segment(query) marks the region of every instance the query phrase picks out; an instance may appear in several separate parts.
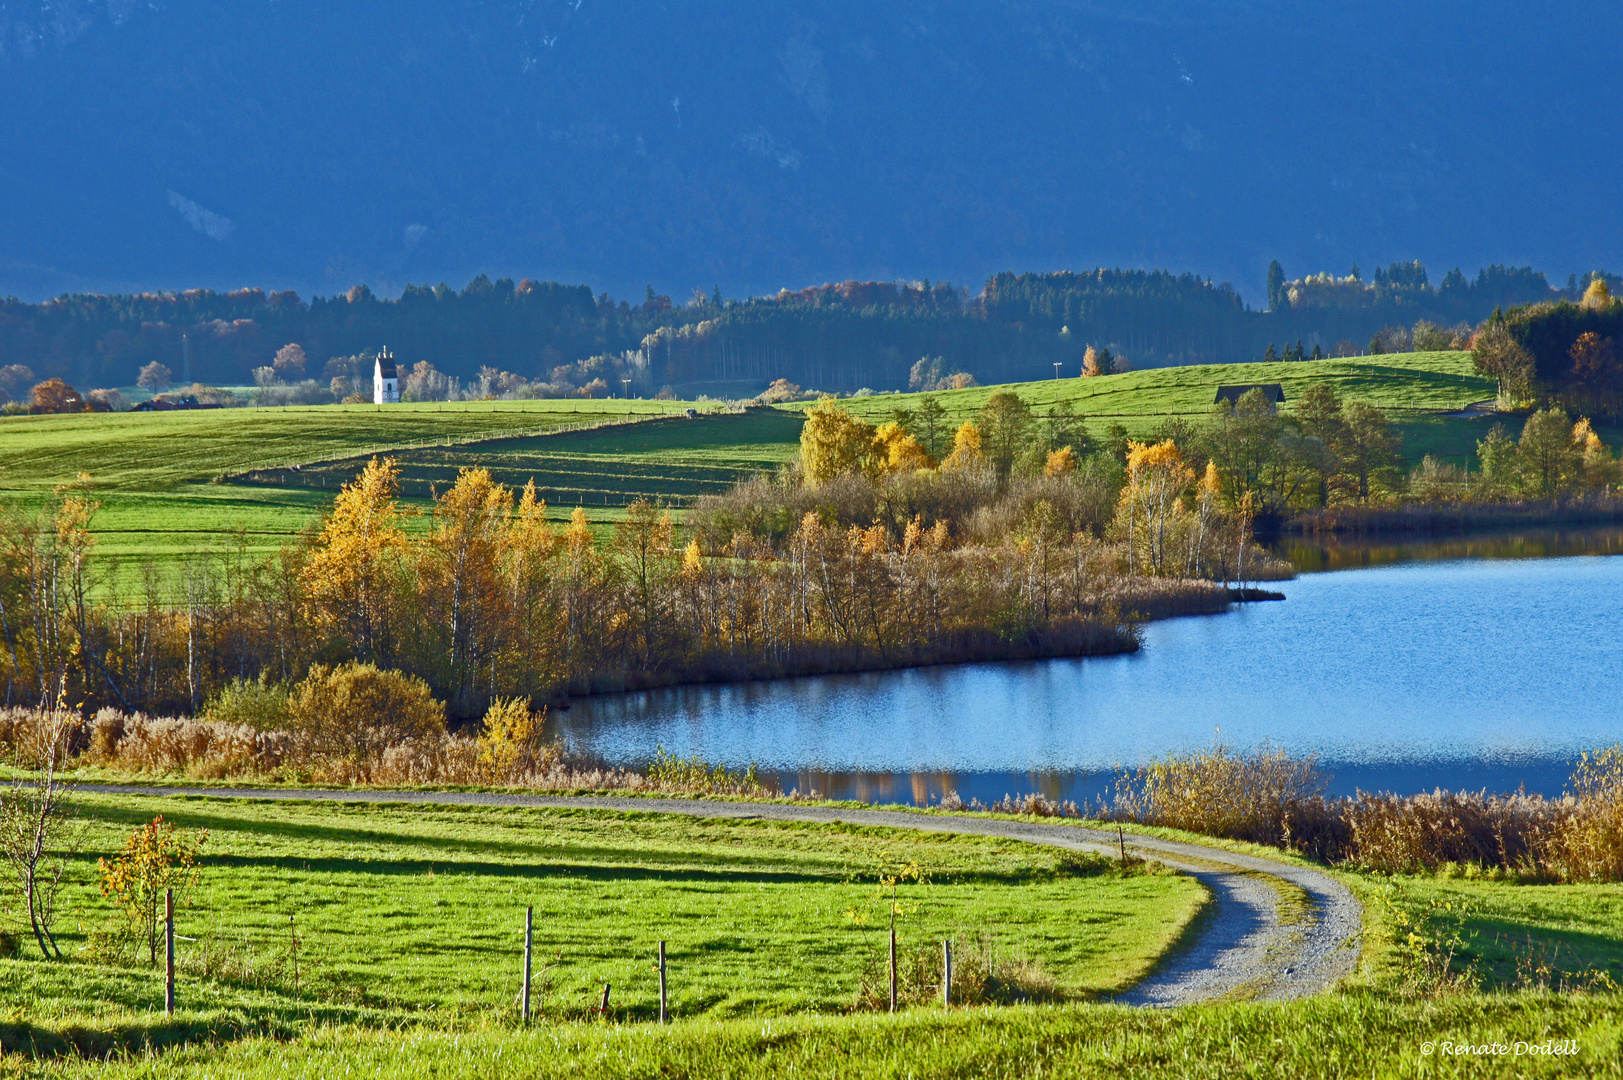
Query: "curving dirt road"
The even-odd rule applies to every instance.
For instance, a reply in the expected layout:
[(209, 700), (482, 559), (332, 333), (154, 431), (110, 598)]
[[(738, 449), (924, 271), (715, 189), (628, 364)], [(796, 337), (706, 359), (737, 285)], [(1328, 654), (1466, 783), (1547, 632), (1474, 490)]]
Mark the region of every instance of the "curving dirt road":
[[(1213, 903), (1200, 918), (1192, 941), (1163, 961), (1147, 978), (1117, 999), (1125, 1003), (1148, 1006), (1172, 1006), (1229, 997), (1289, 999), (1321, 992), (1352, 972), (1358, 957), (1362, 906), (1344, 885), (1321, 871), (1206, 846), (1127, 833), (1127, 849), (1197, 878), (1213, 893)], [(999, 837), (1048, 846), (1109, 854), (1119, 852), (1117, 833), (1065, 824), (893, 810), (836, 808), (777, 803), (734, 803), (671, 798), (579, 797), (492, 793), (188, 787), (82, 784), (76, 790), (104, 794), (183, 795), (274, 800), (549, 807), (679, 814), (693, 817), (856, 824)]]

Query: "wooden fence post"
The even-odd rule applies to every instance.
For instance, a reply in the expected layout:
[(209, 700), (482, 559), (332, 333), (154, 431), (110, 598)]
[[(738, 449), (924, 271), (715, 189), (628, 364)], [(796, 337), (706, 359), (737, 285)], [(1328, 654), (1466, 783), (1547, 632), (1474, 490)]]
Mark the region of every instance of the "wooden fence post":
[(950, 938), (943, 941), (943, 1008), (951, 1008), (952, 959), (952, 943)]
[(662, 1026), (667, 1023), (667, 982), (666, 941), (660, 940), (658, 946), (659, 998), (659, 1022)]
[(897, 1006), (897, 943), (895, 927), (891, 925), (889, 937), (889, 1011), (895, 1013)]
[(174, 967), (175, 963), (174, 932), (174, 901), (172, 889), (166, 889), (166, 915), (165, 926), (166, 948), (166, 973), (165, 1010), (167, 1015), (173, 1015), (175, 1011), (175, 982)]
[(522, 997), (522, 1019), (525, 1024), (529, 1023), (531, 1016), (532, 941), (533, 917), (533, 905), (526, 908), (524, 944)]

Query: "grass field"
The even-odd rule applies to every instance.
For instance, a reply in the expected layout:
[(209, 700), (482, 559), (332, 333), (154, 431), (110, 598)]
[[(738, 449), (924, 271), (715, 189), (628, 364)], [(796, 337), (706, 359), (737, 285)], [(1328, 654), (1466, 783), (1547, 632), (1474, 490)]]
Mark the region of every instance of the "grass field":
[[(674, 1012), (681, 1017), (771, 1016), (848, 1010), (886, 932), (875, 882), (887, 866), (918, 862), (928, 882), (901, 886), (903, 943), (919, 946), (952, 935), (1029, 958), (1067, 999), (1085, 999), (1120, 989), (1141, 976), (1205, 903), (1205, 891), (1191, 879), (1165, 874), (1059, 874), (1053, 854), (1018, 842), (841, 827), (512, 808), (382, 807), (92, 796), (79, 797), (92, 823), (69, 897), (65, 949), (78, 949), (111, 912), (94, 887), (94, 854), (112, 852), (136, 825), (161, 813), (181, 827), (209, 829), (200, 903), (180, 915), (181, 963), (194, 966), (234, 949), (233, 965), (254, 957), (262, 970), (287, 954), (290, 915), (302, 940), (303, 999), (294, 993), (287, 971), (260, 987), (189, 976), (179, 993), (195, 1009), (284, 1010), (305, 999), (365, 1016), (504, 1018), (518, 989), (525, 906), (534, 904), (541, 1011), (554, 1018), (584, 1015), (608, 982), (616, 1018), (642, 1021), (657, 1013), (657, 983), (648, 971), (659, 939), (668, 940)], [(131, 1022), (149, 1013), (159, 984), (146, 969), (0, 960), (0, 981), (29, 1005), (30, 1024), (109, 1023), (84, 1011), (87, 996)]]
[[(132, 565), (148, 561), (164, 567), (192, 553), (235, 546), (239, 529), (247, 553), (263, 557), (289, 541), (327, 508), (334, 492), (213, 482), (222, 476), (259, 465), (310, 461), (432, 441), (486, 438), (506, 433), (669, 415), (688, 407), (686, 403), (607, 400), (560, 400), (376, 406), (333, 406), (0, 418), (0, 498), (29, 509), (39, 507), (53, 488), (87, 472), (103, 505), (94, 524), (101, 560), (121, 560)], [(599, 525), (619, 515), (593, 511)]]
[[(1486, 878), (1342, 876), (1365, 900), (1370, 936), (1361, 972), (1342, 990), (1292, 1004), (1229, 1002), (1162, 1011), (1086, 1003), (1138, 976), (1202, 903), (1199, 887), (1178, 876), (1057, 875), (1053, 854), (1011, 842), (841, 827), (506, 808), (393, 807), (81, 796), (94, 822), (68, 910), (71, 946), (108, 913), (87, 882), (93, 856), (154, 813), (211, 831), (200, 903), (180, 914), (182, 976), (176, 1017), (161, 1014), (161, 979), (147, 967), (0, 959), (0, 1075), (234, 1076), (431, 1075), (444, 1077), (817, 1076), (1623, 1076), (1623, 996), (1593, 976), (1623, 964), (1623, 886), (1536, 886)], [(929, 884), (902, 886), (904, 945), (985, 934), (1036, 963), (1070, 999), (1055, 1004), (954, 1010), (919, 1003), (896, 1016), (850, 1011), (860, 977), (884, 940), (872, 877), (881, 865), (915, 859), (933, 871)], [(1411, 913), (1439, 900), (1465, 906), (1466, 953), (1485, 976), (1483, 991), (1432, 996), (1406, 992), (1387, 895)], [(512, 1021), (524, 905), (535, 904), (543, 1018), (528, 1032)], [(1425, 1042), (1536, 1044), (1576, 1039), (1571, 1056), (1425, 1054)], [(652, 1024), (657, 939), (668, 939), (675, 1023)], [(1590, 971), (1583, 992), (1544, 990), (1528, 958), (1543, 959), (1555, 987), (1562, 971)], [(288, 914), (296, 916), (303, 967), (295, 992), (285, 962)], [(606, 981), (614, 988), (609, 1022), (583, 1015)], [(259, 974), (239, 977), (251, 958)]]
[[(799, 415), (774, 409), (753, 409), (741, 414), (724, 414), (693, 420), (677, 418), (614, 428), (483, 442), (474, 445), (409, 450), (395, 456), (402, 468), (402, 489), (408, 496), (427, 498), (432, 486), (442, 490), (454, 482), (459, 470), (473, 464), (488, 468), (497, 480), (519, 488), (533, 478), (540, 496), (557, 507), (622, 505), (639, 497), (657, 501), (687, 501), (700, 495), (718, 493), (756, 473), (769, 472), (794, 458), (802, 422)], [(316, 486), (335, 489), (354, 477), (358, 462), (351, 460), (265, 474), (255, 479), (292, 486)]]
[[(37, 507), (53, 487), (88, 472), (104, 505), (95, 522), (101, 561), (122, 560), (121, 577), (145, 561), (168, 566), (194, 552), (242, 545), (250, 555), (264, 556), (294, 537), (328, 506), (332, 495), (376, 448), (392, 447), (405, 472), (407, 494), (422, 508), (430, 484), (445, 485), (464, 466), (485, 465), (511, 485), (534, 478), (558, 520), (580, 506), (597, 529), (607, 531), (633, 497), (680, 504), (793, 459), (804, 404), (694, 419), (656, 419), (687, 407), (678, 402), (572, 400), (375, 406), (340, 406), (0, 419), (0, 499)], [(1300, 362), (1149, 369), (1101, 379), (1061, 379), (1010, 385), (1041, 413), (1058, 400), (1069, 400), (1096, 439), (1116, 422), (1138, 437), (1149, 437), (1169, 415), (1197, 420), (1209, 413), (1216, 385), (1233, 382), (1282, 382), (1288, 401), (1312, 381), (1327, 381), (1346, 396), (1366, 398), (1391, 411), (1404, 432), (1404, 455), (1412, 465), (1428, 453), (1465, 463), (1492, 420), (1441, 415), (1493, 396), (1493, 384), (1472, 372), (1470, 354), (1444, 352)], [(849, 399), (849, 407), (874, 422), (917, 405), (917, 394)], [(953, 423), (969, 418), (997, 387), (938, 393)], [(625, 418), (629, 413), (653, 422), (525, 437), (499, 436)], [(255, 483), (214, 482), (252, 468), (295, 464), (300, 470), (262, 468)], [(1601, 432), (1615, 444), (1620, 432)]]
[[(1056, 402), (1069, 401), (1079, 417), (1120, 421), (1134, 433), (1151, 430), (1167, 416), (1204, 417), (1210, 413), (1217, 387), (1225, 384), (1282, 383), (1288, 407), (1303, 388), (1313, 383), (1328, 383), (1344, 397), (1364, 399), (1394, 413), (1428, 413), (1460, 409), (1495, 396), (1494, 381), (1474, 374), (1471, 353), (1441, 352), (1330, 359), (1321, 361), (1207, 365), (1146, 369), (1103, 378), (1068, 378), (939, 392), (935, 395), (953, 419), (968, 418), (997, 390), (1014, 390), (1040, 413)], [(852, 400), (850, 408), (874, 422), (885, 418), (893, 407), (913, 408), (919, 395), (908, 394)]]

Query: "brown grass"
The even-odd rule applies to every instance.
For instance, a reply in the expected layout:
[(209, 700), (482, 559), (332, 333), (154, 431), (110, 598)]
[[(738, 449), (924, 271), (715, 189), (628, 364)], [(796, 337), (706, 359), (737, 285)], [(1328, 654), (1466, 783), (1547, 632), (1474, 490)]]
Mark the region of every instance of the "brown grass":
[[(752, 770), (740, 774), (687, 761), (682, 770), (646, 771), (616, 767), (569, 755), (559, 743), (542, 743), (507, 767), (493, 770), (477, 739), (444, 731), (391, 743), (367, 763), (321, 752), (321, 744), (303, 735), (280, 731), (263, 732), (244, 725), (180, 718), (157, 718), (102, 708), (91, 720), (72, 719), (67, 736), (76, 763), (144, 777), (179, 777), (203, 780), (241, 780), (406, 786), (434, 785), (503, 786), (545, 791), (604, 790), (682, 794), (771, 795)], [(47, 728), (48, 714), (16, 708), (0, 710), (0, 757), (21, 761)]]
[(1360, 792), (1351, 798), (1327, 799), (1323, 794), (1326, 779), (1313, 758), (1299, 759), (1266, 746), (1252, 755), (1237, 755), (1220, 745), (1207, 752), (1175, 757), (1120, 774), (1112, 799), (1099, 807), (1100, 817), (1271, 845), (1321, 859), (1391, 873), (1433, 872), (1451, 865), (1467, 864), (1544, 880), (1623, 882), (1623, 745), (1582, 757), (1573, 775), (1569, 794), (1561, 798), (1440, 791), (1413, 796)]

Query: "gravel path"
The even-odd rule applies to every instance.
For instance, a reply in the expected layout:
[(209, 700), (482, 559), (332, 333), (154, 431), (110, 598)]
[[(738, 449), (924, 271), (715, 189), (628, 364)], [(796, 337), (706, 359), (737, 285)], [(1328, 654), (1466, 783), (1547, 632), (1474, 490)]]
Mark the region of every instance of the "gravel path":
[[(1136, 986), (1119, 997), (1124, 1003), (1167, 1007), (1227, 997), (1292, 999), (1324, 991), (1354, 970), (1361, 930), (1361, 905), (1346, 887), (1322, 871), (1205, 846), (1127, 833), (1127, 849), (1197, 878), (1212, 892), (1213, 902), (1192, 927), (1191, 937)], [(1117, 833), (1063, 824), (890, 810), (819, 807), (777, 803), (735, 803), (689, 799), (548, 796), (496, 793), (187, 787), (82, 784), (78, 791), (106, 794), (177, 795), (274, 800), (549, 807), (679, 814), (693, 817), (856, 824), (997, 837), (1081, 851), (1119, 852)]]

